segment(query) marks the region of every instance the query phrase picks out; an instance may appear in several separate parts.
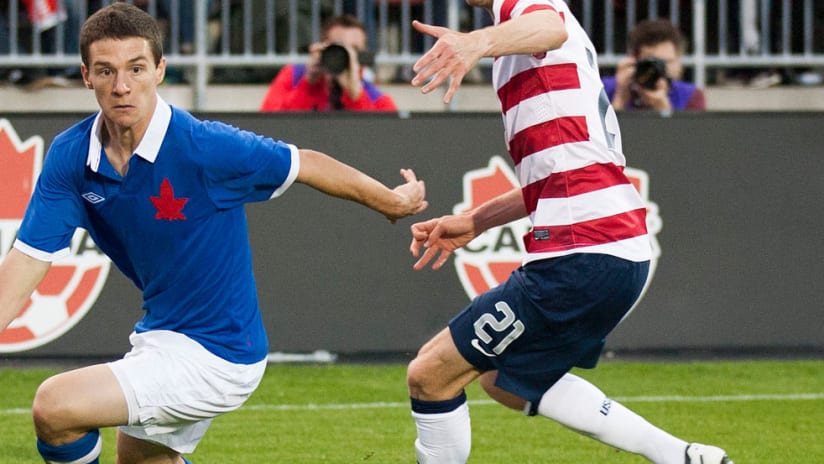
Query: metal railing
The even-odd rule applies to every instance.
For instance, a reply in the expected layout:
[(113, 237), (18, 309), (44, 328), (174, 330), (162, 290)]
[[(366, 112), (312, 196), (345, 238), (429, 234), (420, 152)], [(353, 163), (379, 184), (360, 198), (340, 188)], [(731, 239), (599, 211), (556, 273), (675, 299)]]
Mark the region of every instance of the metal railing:
[[(488, 16), (483, 10), (468, 7), (462, 0), (128, 0), (144, 7), (162, 22), (167, 36), (166, 53), (170, 66), (186, 69), (193, 89), (195, 110), (204, 107), (206, 90), (215, 69), (276, 68), (282, 65), (306, 60), (306, 46), (318, 37), (322, 20), (326, 17), (344, 12), (354, 14), (366, 24), (376, 66), (410, 66), (432, 42), (431, 38), (418, 36), (411, 27), (412, 18), (465, 31), (490, 24)], [(811, 0), (727, 0), (657, 1), (569, 0), (569, 4), (591, 36), (599, 52), (600, 66), (613, 67), (626, 55), (626, 33), (641, 19), (664, 17), (678, 25), (688, 39), (689, 45), (682, 62), (692, 73), (692, 80), (702, 87), (707, 84), (707, 71), (728, 68), (824, 67), (824, 2)], [(77, 66), (80, 60), (77, 50), (77, 34), (88, 13), (112, 0), (57, 0), (65, 11), (65, 19), (44, 30), (44, 25), (30, 21), (19, 0), (0, 0), (0, 70), (18, 67), (52, 68)]]

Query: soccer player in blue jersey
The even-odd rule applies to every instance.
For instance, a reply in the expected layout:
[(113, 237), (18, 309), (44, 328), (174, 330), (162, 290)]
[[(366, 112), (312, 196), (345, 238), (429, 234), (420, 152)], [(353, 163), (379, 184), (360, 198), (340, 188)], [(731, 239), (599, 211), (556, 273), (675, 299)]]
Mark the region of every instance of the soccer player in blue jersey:
[(304, 183), (324, 193), (363, 204), (393, 221), (426, 209), (424, 185), (411, 170), (400, 170), (405, 182), (392, 190), (361, 172), (319, 152), (302, 149), (216, 122), (200, 121), (188, 113), (165, 103), (156, 93), (166, 68), (158, 25), (151, 16), (131, 4), (116, 2), (92, 15), (80, 30), (82, 73), (87, 88), (93, 89), (101, 110), (58, 135), (52, 143), (13, 248), (0, 267), (0, 330), (4, 329), (19, 312), (55, 260), (67, 253), (76, 227), (86, 228), (99, 247), (143, 293), (144, 314), (130, 338), (132, 350), (121, 360), (65, 372), (45, 380), (34, 397), (33, 412), (38, 451), (48, 463), (97, 463), (101, 448), (99, 428), (117, 426), (117, 463), (186, 463), (183, 454), (193, 451), (214, 417), (239, 407), (256, 388), (264, 373), (268, 343), (257, 300), (243, 204), (279, 196), (294, 182)]

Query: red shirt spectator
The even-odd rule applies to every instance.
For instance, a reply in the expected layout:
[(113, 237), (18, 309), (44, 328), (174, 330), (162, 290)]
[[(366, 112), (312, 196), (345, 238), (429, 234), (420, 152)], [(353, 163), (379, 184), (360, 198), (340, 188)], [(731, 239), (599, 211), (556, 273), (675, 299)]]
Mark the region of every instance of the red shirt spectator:
[[(270, 85), (259, 110), (264, 112), (285, 111), (329, 111), (333, 109), (330, 103), (330, 81), (324, 76), (312, 84), (307, 78), (307, 65), (286, 65), (277, 75)], [(362, 91), (358, 98), (351, 98), (347, 92), (341, 92), (340, 102), (343, 110), (356, 111), (397, 111), (396, 105), (390, 96), (381, 92), (373, 83), (361, 79)]]
[(260, 107), (260, 111), (325, 111), (338, 110), (361, 111), (398, 111), (394, 102), (389, 96), (380, 92), (373, 83), (363, 79), (363, 62), (372, 56), (366, 51), (367, 39), (365, 27), (358, 19), (350, 15), (341, 15), (329, 19), (322, 28), (321, 41), (309, 46), (309, 60), (307, 64), (285, 66), (273, 80)]

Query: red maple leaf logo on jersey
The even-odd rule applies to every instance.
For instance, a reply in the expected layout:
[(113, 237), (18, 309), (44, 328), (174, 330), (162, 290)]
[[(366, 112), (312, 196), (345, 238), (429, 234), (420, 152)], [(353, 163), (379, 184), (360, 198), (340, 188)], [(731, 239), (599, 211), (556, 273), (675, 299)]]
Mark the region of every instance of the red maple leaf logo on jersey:
[(150, 196), (150, 199), (157, 210), (155, 217), (156, 220), (186, 220), (186, 216), (182, 212), (183, 207), (187, 202), (189, 198), (175, 198), (173, 188), (168, 178), (164, 178), (160, 187), (160, 196)]

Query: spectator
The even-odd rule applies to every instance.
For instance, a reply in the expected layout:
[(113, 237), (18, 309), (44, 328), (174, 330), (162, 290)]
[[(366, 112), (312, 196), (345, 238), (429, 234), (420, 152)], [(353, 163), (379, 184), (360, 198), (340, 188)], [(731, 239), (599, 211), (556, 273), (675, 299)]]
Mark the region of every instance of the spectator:
[[(77, 52), (77, 32), (79, 27), (80, 13), (76, 0), (56, 0), (52, 2), (39, 2), (28, 0), (21, 2), (17, 17), (12, 19), (8, 15), (11, 11), (8, 0), (0, 0), (0, 54), (16, 53), (21, 54), (41, 53), (46, 54), (65, 53), (69, 54)], [(22, 86), (28, 90), (36, 90), (46, 87), (67, 87), (79, 84), (79, 68), (75, 66), (63, 67), (36, 67), (0, 69), (0, 74), (9, 83)], [(17, 41), (16, 49), (11, 51), (10, 44), (13, 35)]]
[[(366, 58), (371, 59), (367, 51), (367, 34), (363, 23), (353, 16), (346, 14), (331, 18), (325, 22), (321, 32), (321, 41), (310, 45), (310, 61), (306, 64), (287, 65), (280, 71), (272, 82), (259, 109), (264, 112), (285, 111), (327, 111), (338, 110), (361, 111), (397, 111), (397, 107), (391, 97), (383, 93), (371, 82), (363, 78), (364, 67)], [(332, 59), (337, 51), (340, 67)]]
[(681, 60), (685, 45), (681, 32), (668, 20), (662, 19), (640, 21), (629, 35), (629, 56), (618, 65), (615, 76), (602, 79), (607, 94), (615, 110), (644, 109), (668, 112), (675, 110), (707, 110), (704, 91), (689, 82), (682, 81), (683, 67)]
[[(185, 55), (193, 54), (195, 50), (195, 0), (178, 0), (176, 4), (173, 0), (163, 0), (162, 5), (167, 15), (170, 24), (167, 33), (168, 46), (175, 52)], [(176, 17), (178, 24), (176, 37), (172, 37), (174, 29), (171, 25)], [(204, 5), (208, 12), (213, 8), (213, 0), (208, 0)], [(173, 12), (174, 5), (178, 8), (177, 12)]]
[[(195, 0), (163, 0), (152, 3), (148, 0), (134, 0), (134, 4), (155, 17), (160, 25), (164, 38), (164, 49), (173, 54), (190, 55), (195, 52)], [(187, 71), (185, 67), (179, 67), (167, 66), (165, 83), (188, 83)], [(204, 6), (208, 13), (213, 7), (213, 0), (206, 0)]]

